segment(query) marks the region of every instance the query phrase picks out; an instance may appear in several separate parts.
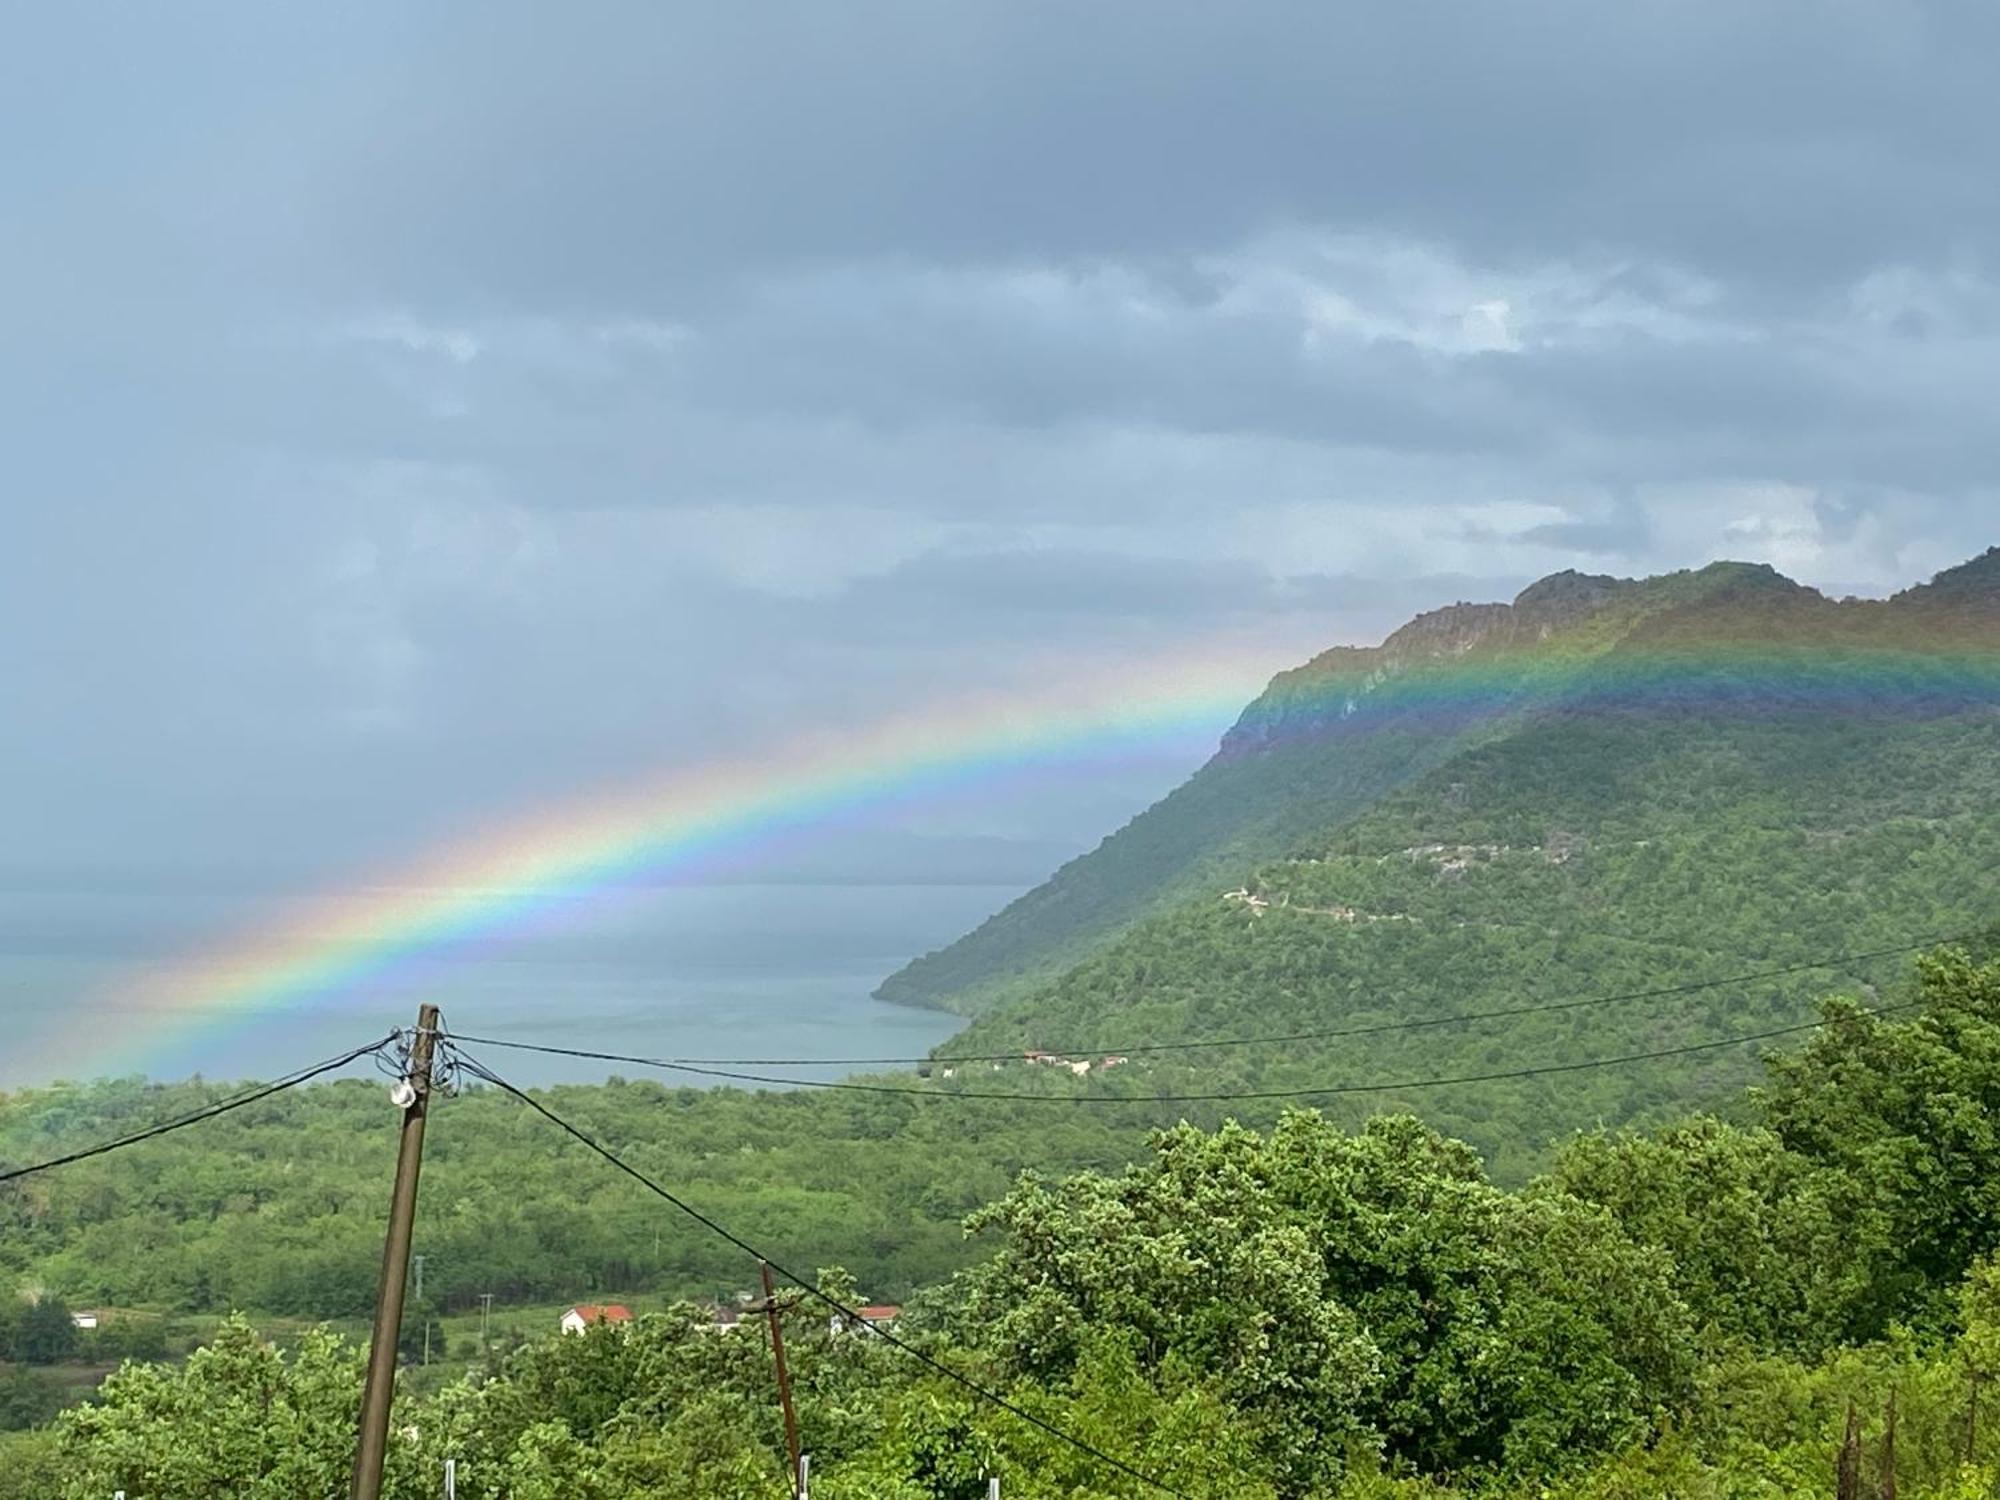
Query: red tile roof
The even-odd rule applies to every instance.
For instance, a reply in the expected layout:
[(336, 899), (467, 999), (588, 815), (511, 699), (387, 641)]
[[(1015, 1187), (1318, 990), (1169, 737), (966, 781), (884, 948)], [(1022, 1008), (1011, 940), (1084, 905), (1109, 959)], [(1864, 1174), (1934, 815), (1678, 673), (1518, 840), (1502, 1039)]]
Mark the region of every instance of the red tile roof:
[(632, 1321), (633, 1315), (627, 1306), (616, 1304), (601, 1305), (591, 1304), (579, 1304), (568, 1310), (587, 1323), (603, 1322), (620, 1323)]

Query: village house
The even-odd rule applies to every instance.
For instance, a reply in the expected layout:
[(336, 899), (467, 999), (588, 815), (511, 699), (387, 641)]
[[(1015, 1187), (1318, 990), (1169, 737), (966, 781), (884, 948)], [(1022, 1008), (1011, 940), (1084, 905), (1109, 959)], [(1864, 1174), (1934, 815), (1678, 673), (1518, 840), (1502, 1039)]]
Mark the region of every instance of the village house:
[(581, 1304), (570, 1307), (562, 1314), (559, 1321), (562, 1334), (582, 1334), (595, 1324), (630, 1324), (634, 1316), (628, 1307), (616, 1304)]
[(833, 1336), (866, 1330), (873, 1331), (886, 1331), (894, 1326), (901, 1314), (901, 1306), (889, 1304), (871, 1304), (854, 1309), (856, 1316), (853, 1320), (837, 1313), (830, 1319), (830, 1332)]

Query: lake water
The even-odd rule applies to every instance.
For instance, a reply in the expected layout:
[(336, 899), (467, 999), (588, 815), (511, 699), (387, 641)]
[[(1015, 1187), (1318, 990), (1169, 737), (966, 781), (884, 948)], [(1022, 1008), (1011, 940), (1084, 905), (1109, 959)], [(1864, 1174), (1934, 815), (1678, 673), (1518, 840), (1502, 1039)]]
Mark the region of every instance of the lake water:
[[(492, 942), (277, 1013), (169, 1018), (119, 1001), (120, 984), (222, 935), (254, 928), (264, 908), (242, 892), (0, 892), (0, 1088), (139, 1071), (155, 1077), (263, 1078), (330, 1056), (413, 1019), (419, 1000), (438, 1002), (454, 1032), (641, 1055), (678, 1057), (921, 1055), (961, 1027), (958, 1017), (875, 1002), (869, 990), (908, 958), (953, 940), (1020, 892), (1017, 886), (816, 885), (784, 884), (659, 889), (632, 894), (535, 935)], [(522, 1084), (641, 1075), (640, 1068), (488, 1049), (486, 1061)], [(793, 1069), (802, 1077), (839, 1076), (840, 1067)]]

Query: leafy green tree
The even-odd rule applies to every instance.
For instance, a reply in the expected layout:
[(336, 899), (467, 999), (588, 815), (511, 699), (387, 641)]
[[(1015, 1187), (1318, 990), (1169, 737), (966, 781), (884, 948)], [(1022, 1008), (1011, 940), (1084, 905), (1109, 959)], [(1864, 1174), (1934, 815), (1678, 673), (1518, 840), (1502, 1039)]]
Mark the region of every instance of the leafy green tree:
[(1844, 1236), (1850, 1207), (1808, 1158), (1787, 1148), (1774, 1132), (1701, 1116), (1652, 1135), (1592, 1133), (1566, 1143), (1545, 1186), (1601, 1206), (1631, 1235), (1665, 1251), (1674, 1288), (1709, 1343), (1745, 1342), (1757, 1347), (1820, 1348), (1837, 1339), (1849, 1294)]
[(64, 1404), (62, 1387), (49, 1377), (29, 1369), (0, 1367), (0, 1432), (9, 1432), (41, 1426), (55, 1416)]
[(1669, 1287), (1663, 1258), (1625, 1237), (1606, 1213), (1559, 1194), (1521, 1200), (1487, 1183), (1473, 1153), (1407, 1118), (1381, 1118), (1351, 1138), (1314, 1113), (1292, 1112), (1266, 1137), (1232, 1126), (1211, 1135), (1186, 1127), (1159, 1136), (1154, 1160), (1117, 1178), (1083, 1176), (1054, 1187), (1032, 1180), (972, 1223), (1006, 1235), (996, 1256), (962, 1277), (963, 1328), (1023, 1374), (1047, 1383), (1069, 1377), (1090, 1340), (1104, 1331), (1125, 1332), (1145, 1370), (1174, 1357), (1247, 1417), (1286, 1494), (1332, 1485), (1355, 1442), (1380, 1442), (1391, 1455), (1435, 1469), (1536, 1465), (1643, 1433), (1655, 1408), (1687, 1397), (1692, 1375), (1685, 1311)]
[(45, 1431), (0, 1433), (0, 1500), (47, 1500), (60, 1494), (61, 1461), (56, 1433)]
[(1955, 1290), (1977, 1260), (2000, 1248), (2000, 964), (1976, 965), (1962, 953), (1946, 952), (1923, 960), (1919, 970), (1921, 1011), (1908, 1021), (1863, 1015), (1850, 1006), (1831, 1006), (1828, 1027), (1798, 1052), (1771, 1059), (1771, 1082), (1759, 1098), (1764, 1115), (1784, 1146), (1810, 1160), (1841, 1205), (1850, 1290), (1848, 1314), (1835, 1331), (1850, 1340), (1878, 1335), (1895, 1319), (1949, 1322)]
[(0, 1322), (0, 1357), (25, 1364), (46, 1365), (61, 1362), (74, 1356), (80, 1344), (71, 1311), (54, 1297), (44, 1294), (9, 1306), (4, 1322)]
[(360, 1391), (359, 1353), (324, 1330), (306, 1333), (290, 1357), (258, 1337), (247, 1321), (233, 1317), (183, 1365), (128, 1364), (106, 1380), (95, 1403), (70, 1409), (58, 1421), (63, 1500), (99, 1500), (117, 1490), (152, 1500), (187, 1500), (224, 1494), (249, 1500), (284, 1500), (341, 1493), (349, 1480)]

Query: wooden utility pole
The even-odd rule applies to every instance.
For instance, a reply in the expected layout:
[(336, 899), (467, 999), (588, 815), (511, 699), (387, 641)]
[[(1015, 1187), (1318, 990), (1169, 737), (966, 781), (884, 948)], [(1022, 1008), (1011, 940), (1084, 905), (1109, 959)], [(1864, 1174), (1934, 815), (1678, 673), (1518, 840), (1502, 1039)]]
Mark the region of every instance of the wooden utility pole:
[(1969, 1373), (1968, 1408), (1963, 1462), (1970, 1466), (1975, 1459), (1979, 1387), (1981, 1380), (1981, 1371), (1975, 1367)]
[(431, 1086), (432, 1061), (439, 1016), (436, 1005), (421, 1005), (406, 1076), (391, 1093), (403, 1109), (403, 1121), (364, 1389), (350, 1500), (379, 1500), (398, 1354), (397, 1348), (408, 1272), (424, 1132)]
[(1847, 1406), (1845, 1432), (1837, 1460), (1836, 1475), (1836, 1500), (1863, 1500), (1861, 1489), (1862, 1453), (1857, 1412), (1851, 1398)]
[(1885, 1433), (1881, 1454), (1882, 1471), (1879, 1492), (1880, 1500), (1897, 1500), (1895, 1444), (1897, 1428), (1896, 1396), (1892, 1388), (1887, 1400)]
[(759, 1262), (765, 1299), (764, 1308), (767, 1317), (786, 1435), (793, 1500), (803, 1495), (805, 1483), (802, 1467), (799, 1433), (782, 1332), (780, 1306), (776, 1298), (771, 1267), (768, 1262)]

